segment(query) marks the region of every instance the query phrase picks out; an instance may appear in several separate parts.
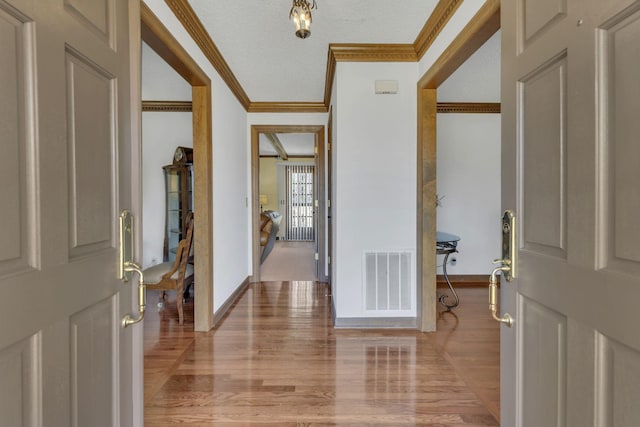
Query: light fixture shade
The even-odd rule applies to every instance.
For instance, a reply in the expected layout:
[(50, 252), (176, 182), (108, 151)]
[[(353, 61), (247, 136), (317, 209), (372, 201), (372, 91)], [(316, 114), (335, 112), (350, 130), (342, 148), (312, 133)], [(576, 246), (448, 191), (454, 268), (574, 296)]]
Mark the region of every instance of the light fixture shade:
[(290, 19), (293, 20), (296, 27), (296, 36), (303, 39), (309, 37), (311, 33), (310, 28), (312, 21), (311, 9), (317, 8), (315, 0), (311, 4), (306, 0), (293, 0), (293, 4), (290, 13)]
[(268, 199), (267, 195), (260, 194), (259, 197), (261, 206), (262, 205), (266, 205), (268, 203)]

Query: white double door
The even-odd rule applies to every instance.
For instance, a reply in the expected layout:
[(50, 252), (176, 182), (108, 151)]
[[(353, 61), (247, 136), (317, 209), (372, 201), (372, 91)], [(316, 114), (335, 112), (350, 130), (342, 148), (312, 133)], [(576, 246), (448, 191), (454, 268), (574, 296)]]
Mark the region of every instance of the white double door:
[[(132, 286), (117, 279), (118, 216), (121, 209), (132, 209), (132, 190), (138, 182), (131, 163), (138, 162), (132, 117), (131, 61), (130, 48), (139, 42), (139, 3), (125, 0), (0, 0), (0, 141), (3, 155), (0, 170), (0, 223), (2, 227), (0, 255), (0, 426), (127, 426), (135, 424), (133, 382), (140, 384), (141, 374), (134, 372), (132, 354), (135, 326), (123, 330), (119, 319), (131, 309)], [(130, 32), (138, 40), (129, 40)]]
[(501, 326), (502, 402), (501, 424), (505, 426), (606, 426), (640, 426), (640, 168), (640, 2), (625, 0), (511, 0), (502, 2), (502, 109), (503, 131), (502, 138), (503, 208), (515, 211), (517, 219), (518, 277), (511, 283), (502, 282), (502, 310), (515, 316), (514, 327)]

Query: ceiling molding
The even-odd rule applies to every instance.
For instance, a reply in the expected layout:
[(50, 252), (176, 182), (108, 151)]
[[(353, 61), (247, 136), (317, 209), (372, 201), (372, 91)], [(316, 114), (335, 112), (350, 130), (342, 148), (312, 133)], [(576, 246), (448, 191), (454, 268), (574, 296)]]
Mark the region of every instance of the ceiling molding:
[(331, 53), (337, 62), (347, 61), (352, 62), (417, 62), (417, 56), (414, 48), (412, 44), (353, 44), (333, 43), (328, 46)]
[[(329, 109), (337, 62), (417, 62), (429, 48), (461, 4), (463, 0), (440, 0), (419, 34), (413, 44), (358, 44), (338, 43), (330, 44), (328, 49), (324, 99), (320, 102), (252, 102), (244, 90), (187, 0), (164, 0), (248, 113), (326, 113)], [(473, 52), (500, 28), (500, 7), (499, 0), (488, 0), (485, 4), (425, 75), (420, 80), (419, 87), (427, 88), (441, 83), (471, 55), (465, 56), (468, 52)], [(148, 104), (145, 111), (186, 111), (184, 106), (152, 106)], [(471, 107), (469, 103), (464, 103), (469, 111), (461, 111), (462, 105), (447, 107), (447, 112), (490, 112), (495, 111), (478, 111), (478, 107)], [(437, 63), (450, 54), (457, 51), (455, 61), (448, 61), (446, 69), (439, 69)], [(143, 12), (151, 13), (143, 3)], [(479, 32), (473, 32), (478, 27), (483, 29)], [(475, 34), (474, 38), (469, 38), (468, 34)]]
[(329, 107), (330, 103), (336, 64), (338, 62), (417, 62), (418, 58), (413, 44), (340, 44), (336, 43), (329, 45), (325, 83), (324, 103), (327, 112)]
[(284, 147), (278, 137), (277, 134), (273, 133), (266, 133), (265, 136), (270, 142), (271, 144), (278, 154), (278, 156), (284, 160), (288, 160), (289, 157)]
[(436, 6), (419, 34), (414, 42), (413, 46), (417, 56), (418, 60), (420, 60), (432, 44), (458, 8), (462, 4), (462, 0), (440, 0)]
[(470, 21), (418, 82), (418, 87), (422, 89), (435, 89), (442, 83), (480, 47), (494, 34), (500, 29), (500, 0), (487, 0), (486, 2)]
[(249, 98), (233, 73), (225, 60), (201, 22), (191, 7), (186, 0), (165, 0), (166, 3), (214, 67), (243, 107), (248, 110), (251, 103)]
[(466, 102), (437, 102), (437, 112), (440, 113), (501, 113), (501, 104), (499, 103)]
[(267, 112), (276, 113), (286, 112), (297, 113), (326, 113), (328, 110), (326, 106), (323, 102), (251, 102), (251, 103), (247, 111), (250, 113), (263, 113)]
[(142, 112), (192, 112), (192, 101), (142, 101)]

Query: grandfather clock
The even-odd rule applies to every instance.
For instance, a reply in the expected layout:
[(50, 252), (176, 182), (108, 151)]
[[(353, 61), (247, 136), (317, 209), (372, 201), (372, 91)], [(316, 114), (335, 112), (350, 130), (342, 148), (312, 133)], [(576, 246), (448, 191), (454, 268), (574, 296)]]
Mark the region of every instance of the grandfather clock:
[(170, 262), (174, 261), (179, 241), (185, 236), (187, 213), (193, 210), (193, 149), (186, 147), (177, 147), (175, 151), (172, 164), (163, 167), (165, 182), (166, 201), (164, 251), (163, 257), (165, 262)]

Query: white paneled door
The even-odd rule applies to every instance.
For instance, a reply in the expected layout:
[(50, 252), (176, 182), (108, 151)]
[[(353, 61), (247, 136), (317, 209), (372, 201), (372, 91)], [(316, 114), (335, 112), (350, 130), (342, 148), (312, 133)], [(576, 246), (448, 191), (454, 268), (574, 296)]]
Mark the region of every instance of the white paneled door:
[(627, 0), (511, 0), (502, 2), (502, 97), (503, 131), (502, 138), (503, 208), (515, 211), (517, 219), (518, 276), (512, 283), (502, 282), (502, 309), (515, 317), (513, 328), (501, 325), (502, 365), (501, 425), (509, 426), (602, 426), (631, 427), (640, 425), (640, 194), (640, 2)]
[[(3, 229), (0, 251), (0, 426), (133, 426), (132, 330), (138, 326), (121, 329), (120, 318), (131, 309), (131, 285), (117, 280), (117, 221), (120, 209), (132, 209), (132, 189), (137, 178), (132, 172), (132, 135), (130, 71), (130, 30), (138, 38), (139, 6), (126, 0), (0, 0), (0, 140), (3, 164), (0, 170), (0, 223)], [(130, 23), (131, 9), (135, 14)]]

